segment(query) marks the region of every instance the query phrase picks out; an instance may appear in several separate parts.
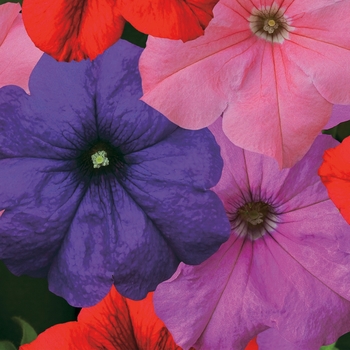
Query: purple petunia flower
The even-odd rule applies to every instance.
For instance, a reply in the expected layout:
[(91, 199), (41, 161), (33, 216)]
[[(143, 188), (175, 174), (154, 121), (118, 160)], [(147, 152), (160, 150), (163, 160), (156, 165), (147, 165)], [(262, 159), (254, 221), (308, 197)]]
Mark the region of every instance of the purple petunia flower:
[[(172, 278), (157, 287), (154, 298), (156, 314), (163, 320), (179, 346), (188, 349), (192, 346), (198, 350), (219, 349), (243, 349), (251, 339), (264, 330), (272, 329), (290, 345), (290, 349), (317, 350), (323, 345), (333, 343), (341, 335), (350, 330), (350, 228), (331, 201), (317, 173), (324, 150), (338, 143), (329, 136), (320, 135), (303, 159), (296, 163), (293, 168), (280, 171), (274, 159), (242, 149), (232, 144), (222, 132), (220, 119), (211, 128), (221, 148), (224, 164), (222, 177), (214, 189), (222, 200), (231, 223), (231, 236), (212, 257), (198, 266), (191, 267), (181, 264)], [(259, 343), (259, 350), (271, 350), (271, 344), (266, 347)]]
[(45, 54), (33, 72), (29, 82), (31, 97), (18, 87), (6, 86), (0, 90), (0, 208), (5, 210), (0, 219), (0, 258), (15, 275), (25, 274), (36, 277), (48, 277), (50, 291), (64, 297), (71, 305), (86, 306), (94, 304), (107, 294), (113, 282), (121, 294), (132, 299), (141, 299), (158, 284), (172, 275), (181, 261), (191, 264), (199, 264), (213, 254), (228, 237), (230, 229), (223, 206), (216, 194), (209, 190), (220, 179), (222, 164), (219, 148), (209, 130), (191, 131), (181, 129), (141, 101), (141, 84), (137, 65), (142, 49), (124, 41), (119, 41), (94, 61), (59, 63)]

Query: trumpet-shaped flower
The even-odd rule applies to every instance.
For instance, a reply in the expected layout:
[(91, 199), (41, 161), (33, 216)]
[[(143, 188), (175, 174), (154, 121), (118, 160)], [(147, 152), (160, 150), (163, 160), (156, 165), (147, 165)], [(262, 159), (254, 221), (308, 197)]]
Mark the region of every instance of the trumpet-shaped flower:
[(144, 94), (142, 99), (180, 126), (191, 129), (198, 129), (209, 125), (223, 114), (223, 129), (227, 137), (236, 145), (248, 150), (274, 157), (281, 167), (290, 167), (302, 158), (330, 117), (332, 104), (350, 104), (350, 32), (345, 29), (350, 15), (350, 2), (346, 0), (322, 1), (304, 0), (221, 0), (214, 9), (214, 18), (206, 29), (204, 36), (187, 43), (149, 37), (146, 49), (140, 59), (140, 65)]
[(33, 44), (25, 30), (20, 12), (21, 8), (20, 4), (8, 3), (0, 5), (0, 21), (1, 25), (0, 40), (0, 87), (7, 85), (17, 85), (23, 88), (29, 94), (28, 83), (29, 77), (34, 67), (37, 63), (42, 55), (42, 52), (37, 48)]
[[(122, 297), (113, 287), (106, 297), (95, 306), (88, 308), (83, 308), (79, 314), (77, 322), (70, 322), (53, 326), (38, 336), (38, 338), (29, 344), (21, 346), (19, 350), (97, 350), (101, 349), (110, 350), (182, 350), (175, 343), (171, 335), (163, 323), (155, 314), (152, 300), (153, 298), (153, 293), (149, 293), (146, 298), (140, 301), (135, 301)], [(254, 338), (245, 350), (257, 350), (258, 348)]]
[(94, 304), (106, 295), (113, 282), (121, 294), (134, 299), (143, 298), (161, 282), (172, 275), (181, 261), (191, 264), (198, 264), (212, 255), (229, 236), (229, 226), (223, 206), (216, 194), (209, 190), (220, 178), (223, 163), (215, 139), (207, 129), (196, 132), (181, 129), (141, 101), (141, 83), (137, 65), (142, 49), (125, 41), (120, 41), (95, 60), (69, 63), (59, 62), (45, 54), (32, 73), (29, 84), (32, 95), (28, 96), (21, 88), (10, 86), (0, 89), (0, 208), (4, 211), (0, 219), (0, 258), (15, 275), (26, 274), (35, 277), (48, 277), (49, 288), (73, 305), (86, 306)]
[(152, 301), (153, 293), (149, 293), (146, 298), (140, 301), (134, 301), (123, 297), (112, 287), (107, 296), (96, 305), (92, 307), (82, 309), (78, 316), (78, 321), (55, 325), (39, 335), (37, 339), (30, 343), (21, 347), (20, 350), (96, 350), (100, 349), (113, 350), (182, 350), (175, 343), (171, 335), (162, 322), (155, 314)]
[(243, 349), (250, 339), (269, 328), (274, 329), (297, 349), (314, 350), (325, 344), (331, 344), (341, 335), (350, 330), (350, 229), (330, 199), (317, 173), (324, 150), (338, 143), (329, 136), (320, 135), (303, 159), (290, 169), (279, 170), (276, 162), (271, 158), (244, 150), (232, 144), (223, 133), (220, 119), (211, 128), (220, 146), (224, 162), (223, 175), (214, 190), (223, 201), (231, 226), (231, 236), (213, 256), (198, 266), (190, 267), (182, 263), (172, 278), (157, 287), (154, 298), (155, 309), (179, 345), (188, 350), (192, 346), (199, 350), (218, 349)]
[(118, 40), (122, 34), (125, 22), (129, 22), (138, 30), (151, 35), (173, 39), (180, 39), (184, 41), (194, 39), (203, 34), (206, 27), (213, 16), (212, 9), (219, 0), (95, 0), (91, 1), (85, 0), (72, 0), (68, 2), (64, 0), (53, 1), (49, 0), (26, 0), (23, 5), (23, 16), (25, 25), (30, 37), (39, 48), (60, 61), (81, 60), (85, 58), (93, 59)]

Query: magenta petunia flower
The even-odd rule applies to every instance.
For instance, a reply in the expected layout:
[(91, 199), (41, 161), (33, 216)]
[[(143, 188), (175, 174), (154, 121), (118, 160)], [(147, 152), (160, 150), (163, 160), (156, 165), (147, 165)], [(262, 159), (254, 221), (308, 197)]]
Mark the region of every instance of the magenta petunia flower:
[(140, 68), (143, 81), (144, 101), (164, 114), (172, 121), (185, 128), (197, 129), (210, 125), (223, 113), (223, 129), (228, 138), (235, 144), (248, 150), (274, 157), (282, 167), (290, 167), (302, 158), (330, 117), (332, 104), (350, 104), (350, 32), (345, 29), (350, 15), (350, 1), (273, 0), (221, 0), (214, 9), (214, 18), (206, 29), (203, 37), (187, 43), (149, 37), (146, 49), (141, 57)]
[(29, 92), (28, 83), (30, 74), (42, 55), (43, 53), (32, 42), (27, 34), (23, 24), (20, 5), (16, 3), (7, 3), (0, 6), (0, 21), (1, 25), (0, 40), (0, 87), (7, 85), (17, 85), (23, 88), (28, 94)]
[(279, 170), (276, 162), (271, 158), (242, 149), (232, 144), (222, 132), (220, 119), (211, 128), (220, 146), (224, 164), (222, 177), (214, 189), (223, 202), (231, 224), (231, 237), (213, 256), (198, 266), (191, 267), (182, 263), (171, 279), (159, 285), (155, 293), (155, 310), (173, 335), (175, 342), (187, 350), (192, 346), (199, 350), (210, 349), (243, 349), (251, 338), (270, 328), (275, 329), (282, 338), (294, 345), (295, 349), (314, 350), (325, 344), (333, 343), (339, 336), (350, 330), (350, 228), (331, 201), (317, 174), (324, 150), (338, 143), (329, 136), (320, 135), (304, 158), (290, 169)]

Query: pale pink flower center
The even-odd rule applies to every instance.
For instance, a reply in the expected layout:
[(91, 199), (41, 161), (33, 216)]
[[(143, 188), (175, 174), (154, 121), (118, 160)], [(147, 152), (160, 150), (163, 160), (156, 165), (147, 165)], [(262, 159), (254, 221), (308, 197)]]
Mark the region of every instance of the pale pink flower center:
[(247, 237), (252, 240), (255, 240), (263, 236), (267, 233), (273, 232), (277, 225), (277, 217), (271, 205), (262, 201), (258, 201), (254, 202), (248, 202), (241, 206), (233, 212), (228, 214), (229, 219), (231, 224), (231, 228), (236, 235), (241, 236)]
[(250, 27), (253, 33), (259, 37), (273, 43), (283, 43), (284, 40), (289, 38), (289, 32), (293, 30), (291, 26), (291, 21), (285, 14), (284, 8), (279, 7), (276, 3), (271, 6), (265, 6), (260, 9), (254, 8), (252, 9), (251, 14), (249, 18)]

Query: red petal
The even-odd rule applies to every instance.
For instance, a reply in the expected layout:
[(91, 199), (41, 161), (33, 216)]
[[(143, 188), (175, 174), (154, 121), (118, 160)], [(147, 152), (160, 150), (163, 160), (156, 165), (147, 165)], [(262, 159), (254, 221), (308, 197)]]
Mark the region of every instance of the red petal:
[(134, 333), (139, 349), (157, 349), (178, 350), (182, 349), (175, 344), (172, 336), (165, 326), (163, 322), (156, 316), (153, 305), (153, 293), (149, 293), (146, 298), (140, 301), (135, 301), (126, 299), (129, 308), (131, 321), (132, 321)]
[(34, 341), (29, 344), (22, 345), (19, 350), (83, 350), (96, 350), (87, 340), (86, 334), (89, 334), (89, 329), (84, 325), (80, 324), (77, 322), (67, 322), (69, 323), (59, 324), (51, 327), (44, 332), (40, 334)]
[(120, 349), (136, 350), (140, 349), (147, 350), (157, 349), (176, 350), (182, 350), (174, 342), (174, 340), (162, 321), (156, 316), (153, 306), (153, 293), (149, 293), (145, 299), (140, 301), (133, 301), (122, 297), (113, 286), (110, 292), (101, 302), (92, 307), (82, 309), (78, 317), (78, 322), (70, 322), (53, 326), (41, 334), (32, 343), (22, 346), (19, 350), (94, 350), (98, 349), (113, 350)]
[(93, 59), (117, 41), (121, 36), (125, 22), (116, 7), (116, 0), (24, 0), (22, 10), (24, 24), (29, 35), (37, 47), (49, 54), (59, 61), (68, 61), (75, 60), (79, 61), (85, 58)]
[[(133, 332), (133, 326), (130, 319), (129, 309), (125, 299), (112, 287), (108, 295), (100, 302), (96, 305), (92, 307), (82, 309), (78, 317), (78, 322), (87, 324), (97, 332), (95, 332), (89, 336), (92, 338), (96, 348), (117, 349), (127, 349), (134, 350), (138, 349)], [(146, 318), (144, 321), (148, 321)]]
[(250, 341), (245, 349), (246, 350), (258, 350), (258, 345), (256, 339), (257, 339), (256, 337)]
[(120, 11), (124, 18), (140, 31), (147, 34), (158, 37), (174, 39), (180, 39), (183, 41), (193, 40), (203, 34), (205, 28), (213, 17), (212, 11), (218, 0), (121, 0)]
[(319, 169), (318, 173), (323, 183), (326, 187), (330, 198), (334, 203), (335, 205), (340, 211), (345, 220), (350, 224), (350, 137), (346, 137), (341, 144), (334, 148), (327, 150), (324, 155), (324, 161)]
[[(132, 350), (142, 349), (147, 350), (155, 349), (182, 350), (174, 342), (174, 340), (162, 321), (156, 316), (153, 305), (153, 293), (149, 293), (146, 298), (140, 301), (133, 301), (122, 297), (113, 286), (110, 292), (100, 303), (93, 307), (82, 309), (77, 321), (88, 324), (97, 331), (94, 338), (98, 335), (100, 339), (108, 339), (113, 349), (122, 349), (126, 348)], [(106, 345), (99, 340), (95, 342), (96, 346)]]

